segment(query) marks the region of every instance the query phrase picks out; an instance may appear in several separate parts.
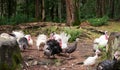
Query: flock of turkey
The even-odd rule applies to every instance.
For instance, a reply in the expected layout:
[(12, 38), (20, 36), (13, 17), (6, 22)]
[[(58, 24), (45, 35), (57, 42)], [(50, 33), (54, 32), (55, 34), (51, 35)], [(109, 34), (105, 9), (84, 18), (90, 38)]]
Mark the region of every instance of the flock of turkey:
[[(68, 45), (68, 40), (69, 40), (71, 36), (68, 34), (64, 32), (63, 32), (59, 34), (58, 34), (54, 32), (53, 32), (49, 35), (51, 36), (48, 36), (44, 34), (40, 34), (37, 36), (36, 43), (36, 48), (39, 50), (43, 51), (45, 56), (49, 57), (47, 58), (52, 58), (50, 57), (54, 58), (55, 56), (55, 54), (61, 54), (59, 53), (69, 54), (69, 57), (71, 57), (71, 53), (72, 53), (76, 50), (78, 41), (79, 41), (79, 38), (76, 38), (76, 40), (74, 44), (75, 45), (69, 46)], [(91, 66), (92, 67), (96, 64), (98, 57), (99, 59), (99, 54), (101, 54), (102, 50), (103, 52), (105, 48), (106, 48), (109, 36), (107, 33), (107, 31), (105, 31), (105, 33), (98, 38), (96, 38), (93, 42), (93, 49), (95, 53), (96, 54), (92, 57), (89, 57), (85, 60), (83, 61), (83, 65), (86, 66), (87, 69), (90, 69), (92, 70), (93, 68), (91, 69)], [(2, 33), (1, 32), (0, 37), (2, 37), (6, 39), (16, 39), (17, 42), (21, 51), (23, 51), (30, 47), (34, 47), (33, 46), (34, 43), (32, 38), (30, 34), (26, 35), (25, 35), (23, 31), (12, 31), (10, 34), (6, 33)], [(102, 62), (98, 64), (96, 69), (99, 70), (114, 70), (115, 67), (114, 67), (117, 60), (118, 54), (117, 56), (117, 51), (114, 55), (114, 59), (112, 60), (108, 60), (102, 61)], [(117, 70), (116, 68), (115, 70)]]

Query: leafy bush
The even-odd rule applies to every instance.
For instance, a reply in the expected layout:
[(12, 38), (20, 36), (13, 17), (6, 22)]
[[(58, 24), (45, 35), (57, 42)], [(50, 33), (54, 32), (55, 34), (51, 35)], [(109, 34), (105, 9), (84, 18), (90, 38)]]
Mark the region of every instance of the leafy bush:
[(87, 21), (93, 26), (101, 26), (107, 24), (107, 22), (109, 18), (106, 16), (105, 16), (101, 18), (92, 18)]
[(64, 30), (66, 33), (71, 35), (71, 38), (68, 40), (71, 42), (75, 41), (76, 38), (80, 36), (81, 32), (81, 30), (80, 29), (76, 29), (72, 28), (74, 29), (70, 28), (66, 27), (65, 29), (64, 27)]
[(23, 14), (18, 14), (9, 18), (7, 17), (1, 17), (0, 15), (0, 25), (8, 25), (6, 24), (12, 25), (16, 25), (22, 23), (29, 22), (36, 21), (36, 19), (31, 17), (28, 18), (27, 15)]
[(5, 17), (0, 16), (0, 25), (5, 25), (8, 21), (9, 20)]
[(20, 23), (27, 22), (28, 19), (26, 15), (22, 14), (17, 14), (16, 16), (12, 16), (10, 19), (10, 23), (11, 22), (10, 24), (19, 24)]

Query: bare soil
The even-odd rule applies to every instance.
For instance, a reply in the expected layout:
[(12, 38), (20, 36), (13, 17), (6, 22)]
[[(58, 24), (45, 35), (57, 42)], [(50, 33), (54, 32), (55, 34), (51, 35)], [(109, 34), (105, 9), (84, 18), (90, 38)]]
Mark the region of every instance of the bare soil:
[[(24, 60), (25, 61), (27, 61), (25, 60), (29, 58), (29, 57), (34, 60), (37, 61), (42, 62), (38, 64), (39, 63), (34, 64), (34, 63), (30, 65), (25, 68), (27, 70), (86, 70), (86, 66), (85, 68), (82, 64), (79, 63), (81, 63), (89, 56), (93, 56), (94, 54), (92, 48), (92, 41), (88, 39), (81, 39), (78, 44), (76, 51), (71, 54), (71, 58), (70, 59), (69, 55), (61, 53), (63, 54), (59, 55), (55, 55), (55, 58), (48, 58), (43, 55), (43, 51), (41, 50), (42, 51), (38, 51), (36, 46), (35, 45), (32, 47), (31, 47), (25, 51), (23, 53), (22, 51), (22, 56)], [(72, 43), (68, 44), (70, 45), (74, 44)], [(34, 40), (37, 38), (33, 37)]]
[[(30, 47), (24, 51), (22, 52), (21, 52), (23, 59), (23, 60), (25, 64), (23, 64), (23, 70), (86, 70), (86, 67), (82, 65), (82, 63), (86, 58), (90, 56), (94, 56), (94, 53), (92, 49), (93, 47), (92, 48), (93, 43), (93, 39), (89, 38), (81, 38), (77, 46), (77, 47), (76, 51), (71, 54), (71, 58), (70, 59), (68, 55), (63, 53), (59, 55), (55, 55), (55, 58), (49, 58), (45, 57), (42, 50), (40, 51), (38, 51), (36, 45), (35, 46), (36, 41), (35, 43), (36, 39), (36, 36), (34, 36), (36, 35), (32, 36), (32, 38), (34, 41), (34, 46)], [(31, 24), (27, 24), (23, 25), (11, 26), (10, 25), (0, 26), (0, 33), (5, 32), (9, 33), (13, 30), (17, 29), (21, 29), (23, 30), (27, 28), (33, 28), (34, 24), (35, 26), (35, 27), (44, 26), (48, 26), (50, 25), (35, 25), (38, 24), (38, 23), (33, 24), (35, 23)], [(86, 26), (86, 25), (88, 26), (89, 24), (86, 24), (81, 26)], [(71, 45), (75, 43), (73, 42), (74, 43), (69, 43), (69, 45)], [(60, 26), (64, 26), (66, 25), (62, 25)]]

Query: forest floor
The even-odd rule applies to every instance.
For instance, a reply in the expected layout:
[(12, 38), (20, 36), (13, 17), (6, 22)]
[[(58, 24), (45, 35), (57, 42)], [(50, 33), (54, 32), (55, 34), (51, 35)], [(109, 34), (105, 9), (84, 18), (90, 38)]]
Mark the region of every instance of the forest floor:
[[(93, 31), (89, 29), (93, 28), (101, 31), (106, 31), (106, 30), (110, 32), (108, 33), (115, 31), (120, 31), (119, 27), (120, 25), (118, 22), (109, 22), (111, 23), (105, 26), (97, 27), (93, 27), (86, 24), (85, 26), (84, 24), (79, 27), (82, 28), (86, 31), (84, 32), (90, 33), (91, 38), (90, 36), (90, 38), (85, 38), (85, 37), (80, 39), (80, 42), (79, 40), (78, 45), (76, 51), (71, 54), (72, 58), (69, 58), (69, 56), (65, 54), (57, 55), (54, 56), (57, 58), (52, 59), (54, 58), (49, 59), (43, 55), (43, 51), (38, 51), (36, 46), (35, 45), (36, 38), (36, 34), (33, 34), (32, 38), (34, 41), (34, 45), (35, 46), (31, 47), (23, 52), (21, 52), (22, 54), (22, 56), (24, 60), (25, 64), (22, 65), (25, 65), (23, 70), (86, 70), (86, 67), (82, 65), (82, 63), (86, 58), (90, 56), (94, 56), (94, 53), (92, 47), (93, 49), (93, 41), (97, 36), (98, 38), (100, 34), (95, 33), (94, 31), (92, 32)], [(5, 29), (7, 28), (4, 28), (5, 27), (9, 28), (8, 27), (10, 26), (3, 26), (3, 27), (3, 29), (0, 29), (1, 32), (10, 32)], [(25, 26), (28, 27), (26, 26), (28, 25), (23, 26), (19, 25), (22, 27), (24, 27), (21, 29), (24, 29)], [(75, 43), (73, 42), (74, 43), (69, 43), (69, 45), (71, 45)], [(2, 28), (1, 26), (0, 28)], [(95, 70), (95, 67), (94, 68)]]

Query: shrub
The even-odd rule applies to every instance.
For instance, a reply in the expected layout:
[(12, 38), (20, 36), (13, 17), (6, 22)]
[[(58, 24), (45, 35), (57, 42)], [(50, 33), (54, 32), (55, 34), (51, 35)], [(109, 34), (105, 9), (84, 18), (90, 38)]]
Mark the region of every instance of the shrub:
[(14, 16), (9, 17), (11, 18), (5, 17), (0, 16), (0, 25), (8, 25), (6, 24), (12, 25), (16, 25), (22, 23), (29, 22), (36, 21), (36, 19), (31, 17), (28, 18), (27, 15), (23, 14), (18, 14)]
[(80, 29), (70, 28), (66, 27), (65, 29), (64, 27), (64, 30), (66, 33), (71, 35), (71, 38), (68, 40), (71, 42), (75, 41), (76, 38), (80, 36), (81, 32), (81, 30)]
[(12, 16), (10, 19), (10, 23), (11, 22), (10, 24), (16, 24), (27, 22), (28, 20), (27, 16), (23, 14), (17, 14), (16, 16)]
[(9, 20), (5, 17), (0, 16), (0, 25), (5, 25), (8, 21)]
[(106, 25), (109, 18), (106, 16), (105, 16), (101, 18), (92, 18), (87, 21), (93, 26), (99, 26)]

